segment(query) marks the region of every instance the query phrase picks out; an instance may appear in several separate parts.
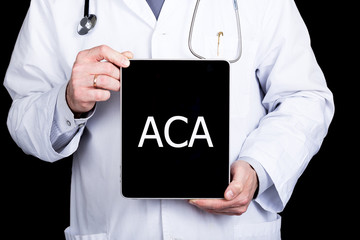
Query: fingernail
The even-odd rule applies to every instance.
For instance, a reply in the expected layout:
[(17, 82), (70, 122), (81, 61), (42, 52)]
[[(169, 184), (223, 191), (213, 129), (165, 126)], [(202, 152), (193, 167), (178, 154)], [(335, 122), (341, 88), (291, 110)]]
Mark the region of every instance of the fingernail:
[(196, 204), (196, 200), (190, 200), (189, 203), (193, 205), (195, 205)]
[(122, 60), (123, 65), (126, 67), (130, 65), (130, 63), (129, 59), (125, 58)]
[(234, 195), (233, 191), (231, 190), (229, 190), (226, 194), (226, 199), (230, 200), (233, 199)]

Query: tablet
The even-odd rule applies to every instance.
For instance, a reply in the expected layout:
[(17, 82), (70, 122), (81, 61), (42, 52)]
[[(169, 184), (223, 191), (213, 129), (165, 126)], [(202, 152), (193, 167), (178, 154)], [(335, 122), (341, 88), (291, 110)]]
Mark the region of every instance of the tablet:
[(229, 62), (222, 60), (131, 60), (130, 67), (122, 69), (121, 84), (121, 129), (122, 134), (121, 149), (121, 187), (122, 195), (127, 198), (186, 199), (209, 198), (224, 198), (224, 193), (229, 183), (229, 90), (230, 68)]

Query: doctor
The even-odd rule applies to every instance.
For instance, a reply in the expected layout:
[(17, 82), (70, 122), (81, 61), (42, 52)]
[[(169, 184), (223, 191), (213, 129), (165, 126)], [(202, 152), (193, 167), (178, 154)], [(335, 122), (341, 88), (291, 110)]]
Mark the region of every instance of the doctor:
[[(188, 38), (196, 0), (177, 1), (167, 0), (157, 6), (144, 0), (90, 1), (89, 13), (97, 16), (96, 26), (84, 35), (79, 35), (77, 25), (83, 16), (84, 0), (33, 0), (19, 35), (5, 79), (4, 84), (13, 99), (7, 122), (12, 137), (24, 151), (46, 161), (53, 162), (73, 154), (71, 193), (71, 214), (70, 225), (65, 231), (66, 240), (173, 239), (280, 239), (281, 218), (277, 213), (283, 210), (291, 195), (297, 181), (312, 157), (319, 149), (332, 118), (334, 110), (333, 99), (311, 49), (307, 30), (292, 0), (238, 0), (239, 13), (235, 12), (232, 0), (205, 0), (200, 3), (193, 29), (191, 46), (196, 53), (207, 58), (236, 59), (239, 52), (239, 40), (243, 51), (240, 60), (231, 64), (230, 152), (232, 181), (224, 194), (225, 200), (125, 200), (120, 193), (120, 120), (119, 91), (121, 85), (119, 67), (131, 67), (129, 58), (195, 58), (188, 46)], [(235, 13), (240, 15), (242, 37), (239, 39)]]

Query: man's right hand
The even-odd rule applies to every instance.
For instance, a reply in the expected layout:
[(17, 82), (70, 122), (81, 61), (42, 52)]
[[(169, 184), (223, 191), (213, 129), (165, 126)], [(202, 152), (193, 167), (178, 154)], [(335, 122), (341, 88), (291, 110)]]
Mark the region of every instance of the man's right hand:
[[(84, 50), (78, 53), (76, 60), (73, 66), (71, 78), (67, 86), (66, 93), (66, 98), (68, 105), (76, 117), (91, 110), (97, 101), (107, 101), (110, 97), (110, 91), (120, 91), (120, 71), (119, 67), (128, 67), (130, 63), (129, 59), (133, 58), (133, 54), (130, 52), (126, 52), (120, 53), (105, 45), (101, 45), (87, 50)], [(94, 84), (94, 80), (96, 77), (96, 87)]]

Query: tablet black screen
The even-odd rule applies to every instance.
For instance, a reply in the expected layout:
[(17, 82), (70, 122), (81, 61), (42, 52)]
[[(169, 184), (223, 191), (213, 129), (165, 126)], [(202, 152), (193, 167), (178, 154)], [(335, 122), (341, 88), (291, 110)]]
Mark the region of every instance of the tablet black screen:
[(229, 182), (229, 63), (221, 60), (131, 60), (130, 68), (122, 69), (121, 91), (122, 133), (122, 194), (129, 198), (223, 198), (225, 190)]

